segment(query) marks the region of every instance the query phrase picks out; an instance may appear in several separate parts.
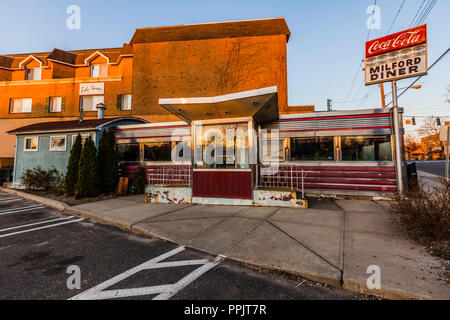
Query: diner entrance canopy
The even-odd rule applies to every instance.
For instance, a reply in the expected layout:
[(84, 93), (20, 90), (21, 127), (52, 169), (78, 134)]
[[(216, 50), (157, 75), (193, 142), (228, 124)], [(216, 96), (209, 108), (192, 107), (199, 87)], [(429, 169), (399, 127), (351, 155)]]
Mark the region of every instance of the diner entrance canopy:
[(222, 119), (233, 118), (251, 117), (259, 123), (265, 123), (277, 120), (278, 116), (277, 86), (253, 90), (212, 97), (180, 98), (159, 99), (159, 104), (166, 109), (184, 121), (189, 123), (200, 120)]

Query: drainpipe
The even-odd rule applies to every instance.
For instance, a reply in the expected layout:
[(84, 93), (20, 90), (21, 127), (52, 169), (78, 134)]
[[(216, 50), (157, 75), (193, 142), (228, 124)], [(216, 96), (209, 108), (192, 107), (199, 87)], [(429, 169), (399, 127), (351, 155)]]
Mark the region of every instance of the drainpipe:
[(100, 103), (96, 105), (97, 109), (98, 113), (97, 111), (98, 118), (99, 120), (104, 119), (104, 112), (106, 108), (106, 105), (102, 104), (104, 103)]

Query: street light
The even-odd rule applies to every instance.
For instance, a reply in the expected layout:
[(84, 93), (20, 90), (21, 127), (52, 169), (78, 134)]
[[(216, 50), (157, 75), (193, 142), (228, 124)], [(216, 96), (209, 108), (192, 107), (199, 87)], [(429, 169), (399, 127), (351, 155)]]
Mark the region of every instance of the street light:
[[(386, 108), (385, 97), (390, 94), (392, 94), (392, 90), (390, 93), (386, 94), (384, 94), (384, 84), (382, 83), (380, 83), (381, 99), (382, 104), (382, 108)], [(415, 85), (410, 87), (411, 88), (415, 89), (419, 89), (423, 86), (421, 85)], [(401, 88), (399, 89), (404, 89), (409, 87), (403, 87), (405, 88)]]

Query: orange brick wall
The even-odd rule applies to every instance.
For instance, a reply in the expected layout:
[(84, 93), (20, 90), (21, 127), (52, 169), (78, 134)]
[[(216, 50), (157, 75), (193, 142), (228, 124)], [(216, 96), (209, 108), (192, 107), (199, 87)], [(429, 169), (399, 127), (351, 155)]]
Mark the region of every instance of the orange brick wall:
[(286, 35), (268, 36), (201, 40), (165, 42), (134, 44), (133, 49), (134, 60), (133, 73), (133, 115), (140, 115), (145, 114), (150, 115), (150, 121), (170, 121), (178, 119), (157, 104), (160, 98), (172, 98), (213, 96), (273, 86), (278, 86), (279, 112), (284, 112), (287, 107)]

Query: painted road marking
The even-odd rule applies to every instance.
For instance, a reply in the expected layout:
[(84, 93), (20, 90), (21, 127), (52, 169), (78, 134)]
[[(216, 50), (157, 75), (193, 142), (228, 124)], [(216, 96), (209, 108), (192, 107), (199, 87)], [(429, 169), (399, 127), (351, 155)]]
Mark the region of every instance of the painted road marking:
[(13, 198), (8, 198), (0, 199), (0, 204), (7, 203), (7, 202), (11, 202), (20, 200), (24, 200), (22, 198), (12, 197)]
[(70, 221), (53, 224), (46, 226), (35, 228), (24, 230), (2, 235), (0, 235), (0, 238), (11, 236), (19, 234), (31, 232), (54, 227), (71, 223), (78, 222), (84, 220), (82, 217), (81, 219), (73, 220)]
[(3, 232), (18, 229), (36, 225), (48, 223), (57, 221), (66, 220), (74, 218), (73, 216), (69, 216), (69, 217), (60, 218), (48, 220), (43, 221), (34, 223), (17, 226), (3, 229), (0, 229), (0, 232)]
[[(185, 250), (185, 247), (179, 247), (148, 261), (110, 279), (94, 287), (71, 298), (68, 300), (96, 300), (120, 298), (131, 297), (155, 294), (160, 294), (153, 299), (165, 300), (168, 299), (194, 281), (203, 274), (220, 263), (226, 256), (219, 256), (212, 262), (206, 259), (163, 262), (162, 261)], [(161, 268), (166, 268), (184, 266), (188, 265), (201, 265), (201, 267), (197, 268), (175, 284), (153, 286), (136, 288), (105, 290), (119, 282), (141, 271), (150, 269)]]
[(0, 216), (10, 214), (24, 212), (38, 209), (45, 208), (45, 205), (33, 205), (31, 206), (15, 208), (8, 209), (0, 211)]

